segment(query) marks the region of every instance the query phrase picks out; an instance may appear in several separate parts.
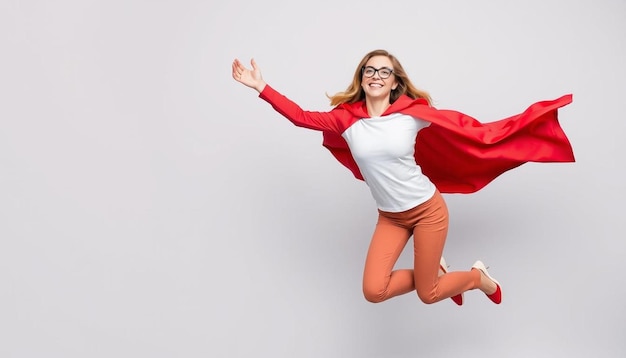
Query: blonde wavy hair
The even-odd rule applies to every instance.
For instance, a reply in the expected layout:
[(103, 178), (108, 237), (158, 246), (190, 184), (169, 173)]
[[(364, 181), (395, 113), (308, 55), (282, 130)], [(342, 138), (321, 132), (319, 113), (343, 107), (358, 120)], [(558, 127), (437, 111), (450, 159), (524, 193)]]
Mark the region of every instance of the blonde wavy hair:
[(391, 61), (393, 68), (393, 73), (398, 84), (397, 88), (391, 91), (390, 98), (390, 103), (394, 102), (402, 95), (406, 95), (413, 99), (423, 98), (432, 106), (432, 100), (428, 92), (420, 90), (413, 85), (402, 66), (395, 56), (394, 56), (387, 51), (382, 49), (378, 49), (370, 52), (363, 57), (355, 71), (352, 82), (345, 91), (337, 93), (332, 96), (326, 95), (330, 100), (331, 106), (336, 106), (343, 103), (354, 103), (365, 99), (365, 93), (361, 86), (362, 82), (362, 69), (371, 58), (377, 56), (386, 56)]

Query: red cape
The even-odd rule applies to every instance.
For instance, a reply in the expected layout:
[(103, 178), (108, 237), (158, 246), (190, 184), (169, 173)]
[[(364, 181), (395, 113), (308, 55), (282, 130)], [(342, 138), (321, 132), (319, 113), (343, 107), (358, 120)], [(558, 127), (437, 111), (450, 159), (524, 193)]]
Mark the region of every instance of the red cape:
[[(471, 193), (479, 190), (503, 173), (527, 162), (575, 162), (574, 154), (570, 143), (559, 123), (557, 113), (558, 109), (572, 102), (572, 95), (568, 94), (554, 100), (537, 102), (528, 107), (524, 112), (498, 121), (483, 123), (465, 114), (450, 110), (441, 110), (431, 107), (422, 99), (413, 100), (407, 96), (403, 96), (393, 103), (383, 115), (398, 112), (431, 122), (430, 126), (418, 132), (415, 149), (415, 157), (423, 172), (436, 186), (441, 193)], [(347, 143), (339, 133), (323, 131), (323, 146), (327, 148), (337, 160), (351, 171), (357, 179), (364, 180), (349, 150)], [(361, 101), (353, 104), (342, 104), (337, 107), (342, 108), (356, 118), (368, 118), (365, 102)]]

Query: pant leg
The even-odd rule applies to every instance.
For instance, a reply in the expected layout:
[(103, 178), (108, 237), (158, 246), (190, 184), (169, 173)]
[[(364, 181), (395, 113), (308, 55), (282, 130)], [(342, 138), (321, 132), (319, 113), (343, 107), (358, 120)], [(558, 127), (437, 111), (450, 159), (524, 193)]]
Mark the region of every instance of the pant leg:
[(402, 251), (406, 245), (411, 234), (409, 228), (403, 227), (392, 222), (383, 216), (379, 215), (378, 221), (370, 243), (365, 263), (363, 278), (363, 292), (365, 297), (368, 301), (376, 303), (384, 301), (390, 298), (410, 292), (414, 290), (414, 275), (412, 269), (392, 270)]
[(447, 235), (449, 220), (447, 207), (440, 193), (436, 192), (433, 198), (420, 206), (415, 218), (416, 222), (413, 230), (414, 250), (414, 280), (415, 288), (420, 299), (425, 303), (434, 303), (472, 289), (477, 288), (480, 283), (480, 275), (476, 270), (452, 272), (439, 276), (439, 265)]

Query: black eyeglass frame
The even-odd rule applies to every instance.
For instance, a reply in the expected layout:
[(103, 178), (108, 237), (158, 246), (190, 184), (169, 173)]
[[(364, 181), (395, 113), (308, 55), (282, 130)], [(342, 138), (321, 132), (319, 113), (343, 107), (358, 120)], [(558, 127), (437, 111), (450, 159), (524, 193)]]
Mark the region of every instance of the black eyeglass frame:
[[(362, 75), (368, 78), (370, 78), (374, 77), (377, 72), (379, 74), (380, 79), (385, 79), (390, 78), (393, 73), (394, 75), (393, 69), (391, 69), (387, 67), (382, 67), (378, 69), (372, 66), (363, 66), (361, 69)], [(374, 70), (374, 71), (371, 76), (367, 76), (365, 73), (366, 69), (370, 69)], [(385, 77), (381, 74), (380, 70), (385, 70), (389, 71), (389, 75)]]

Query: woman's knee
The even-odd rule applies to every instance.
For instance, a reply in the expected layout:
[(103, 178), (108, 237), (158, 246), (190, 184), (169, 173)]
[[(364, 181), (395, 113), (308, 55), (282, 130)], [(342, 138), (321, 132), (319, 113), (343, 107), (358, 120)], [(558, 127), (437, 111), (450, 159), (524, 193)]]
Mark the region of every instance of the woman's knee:
[(372, 287), (374, 286), (368, 285), (364, 285), (363, 288), (363, 294), (366, 300), (372, 303), (379, 303), (385, 300), (386, 298), (386, 293), (384, 288)]
[(435, 293), (435, 290), (416, 290), (418, 296), (421, 301), (425, 304), (432, 304), (438, 301), (440, 301), (439, 300)]

